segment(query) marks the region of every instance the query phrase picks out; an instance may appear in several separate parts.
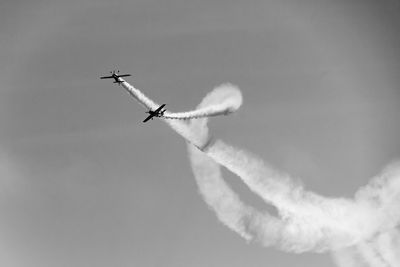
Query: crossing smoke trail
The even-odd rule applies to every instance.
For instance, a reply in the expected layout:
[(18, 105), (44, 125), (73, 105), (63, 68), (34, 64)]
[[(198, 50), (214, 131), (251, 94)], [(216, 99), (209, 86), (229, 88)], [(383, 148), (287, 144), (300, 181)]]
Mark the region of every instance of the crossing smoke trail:
[[(400, 260), (397, 254), (400, 249), (400, 236), (398, 228), (400, 219), (400, 164), (392, 164), (365, 186), (360, 188), (353, 199), (337, 198), (327, 198), (306, 190), (293, 182), (289, 175), (277, 171), (254, 155), (226, 144), (220, 140), (213, 140), (208, 133), (207, 116), (231, 113), (240, 107), (242, 99), (239, 89), (231, 85), (223, 85), (207, 95), (196, 110), (182, 113), (169, 113), (169, 118), (200, 118), (189, 122), (170, 120), (165, 121), (187, 140), (190, 161), (201, 194), (206, 202), (214, 211), (221, 222), (248, 241), (256, 241), (266, 246), (274, 246), (282, 250), (295, 253), (332, 251), (336, 262), (340, 266), (390, 266), (400, 266)], [(238, 196), (223, 179), (220, 169), (221, 165), (238, 175), (246, 185), (268, 203), (274, 205), (278, 211), (278, 218), (266, 212), (262, 212), (243, 203)], [(159, 106), (138, 90), (124, 81), (121, 85), (146, 108), (154, 109)]]

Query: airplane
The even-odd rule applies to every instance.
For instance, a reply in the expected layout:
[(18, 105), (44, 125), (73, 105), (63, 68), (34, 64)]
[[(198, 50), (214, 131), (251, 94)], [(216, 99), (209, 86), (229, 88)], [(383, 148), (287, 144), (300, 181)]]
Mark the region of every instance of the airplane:
[(144, 123), (151, 119), (152, 121), (153, 119), (153, 117), (161, 117), (163, 116), (165, 111), (167, 110), (164, 109), (163, 111), (163, 109), (166, 104), (162, 104), (160, 107), (153, 111), (151, 110), (150, 110), (145, 113), (151, 114), (148, 117), (147, 116), (143, 122)]
[(112, 83), (118, 83), (118, 85), (121, 85), (122, 81), (118, 78), (123, 77), (127, 77), (132, 75), (130, 74), (121, 74), (120, 76), (119, 71), (120, 70), (116, 71), (115, 70), (110, 72), (111, 76), (104, 76), (99, 78), (102, 79), (112, 79), (116, 80)]

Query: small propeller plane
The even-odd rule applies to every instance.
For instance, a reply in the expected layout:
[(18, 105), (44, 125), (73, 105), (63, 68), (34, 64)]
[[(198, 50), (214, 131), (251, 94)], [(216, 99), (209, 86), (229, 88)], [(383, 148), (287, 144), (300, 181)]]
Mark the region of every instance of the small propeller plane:
[(151, 119), (152, 121), (153, 119), (153, 117), (161, 117), (163, 116), (165, 111), (167, 110), (164, 109), (163, 111), (163, 107), (164, 108), (166, 104), (162, 104), (160, 107), (153, 111), (154, 110), (150, 110), (145, 113), (151, 114), (148, 117), (147, 116), (143, 122), (144, 123)]
[(127, 77), (132, 75), (130, 74), (119, 74), (119, 70), (115, 71), (115, 70), (110, 72), (111, 75), (109, 76), (104, 76), (99, 78), (102, 79), (112, 79), (116, 80), (112, 83), (118, 83), (118, 85), (121, 85), (122, 82), (124, 82), (119, 79), (121, 77)]

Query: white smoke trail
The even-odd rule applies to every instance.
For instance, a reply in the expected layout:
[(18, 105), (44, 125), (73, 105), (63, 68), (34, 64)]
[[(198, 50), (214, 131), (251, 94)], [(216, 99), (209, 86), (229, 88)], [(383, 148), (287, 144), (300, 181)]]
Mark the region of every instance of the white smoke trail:
[(386, 169), (383, 174), (374, 179), (368, 186), (360, 189), (356, 196), (355, 200), (345, 199), (329, 199), (307, 191), (291, 182), (287, 175), (283, 175), (275, 171), (253, 155), (226, 145), (221, 141), (216, 141), (213, 146), (207, 149), (207, 155), (239, 176), (249, 187), (252, 191), (258, 194), (269, 203), (273, 204), (279, 211), (282, 218), (286, 223), (286, 231), (282, 232), (284, 239), (280, 245), (282, 249), (295, 252), (312, 251), (320, 252), (356, 244), (371, 237), (377, 233), (389, 230), (399, 224), (400, 216), (400, 168), (395, 165)]
[[(357, 192), (354, 199), (334, 198), (326, 198), (305, 190), (299, 185), (295, 184), (289, 176), (273, 169), (256, 156), (228, 145), (219, 140), (212, 140), (209, 136), (207, 125), (207, 118), (193, 120), (188, 124), (180, 121), (168, 120), (168, 124), (189, 142), (204, 151), (198, 151), (190, 144), (188, 150), (192, 166), (200, 191), (208, 205), (214, 210), (221, 221), (247, 240), (256, 240), (267, 246), (272, 245), (289, 252), (298, 252), (311, 251), (315, 252), (334, 251), (337, 263), (341, 266), (360, 266), (360, 257), (371, 266), (399, 266), (397, 253), (400, 240), (398, 232), (395, 228), (399, 225), (400, 217), (400, 165), (392, 165)], [(168, 113), (169, 118), (196, 118), (233, 112), (241, 105), (241, 95), (239, 89), (226, 85), (212, 92), (203, 100), (198, 109), (184, 113)], [(239, 198), (223, 180), (218, 164), (222, 165), (239, 176), (252, 191), (262, 197), (266, 202), (275, 206), (278, 210), (280, 218), (276, 218), (267, 213), (263, 213), (242, 203)], [(141, 103), (150, 110), (159, 106), (127, 83), (123, 81), (122, 85)]]
[(361, 242), (361, 243), (357, 245), (357, 248), (365, 261), (365, 262), (371, 266), (376, 267), (390, 267), (389, 263), (378, 253), (374, 245), (375, 244)]
[(400, 234), (398, 229), (394, 229), (392, 230), (381, 234), (378, 241), (378, 247), (379, 253), (383, 255), (384, 258), (392, 264), (392, 266), (400, 266)]
[[(164, 113), (163, 118), (168, 119), (188, 119), (209, 117), (223, 115), (227, 115), (237, 110), (241, 104), (242, 98), (240, 91), (234, 85), (230, 84), (225, 84), (220, 86), (218, 90), (216, 90), (214, 94), (215, 98), (213, 98), (222, 101), (218, 103), (214, 102), (210, 105), (191, 111), (184, 112), (174, 113), (167, 111)], [(131, 85), (121, 78), (119, 78), (122, 85), (127, 91), (132, 96), (141, 104), (146, 108), (150, 110), (156, 110), (160, 105), (156, 103), (146, 96), (140, 91)]]
[(373, 267), (378, 266), (400, 266), (400, 256), (398, 253), (400, 249), (399, 243), (400, 239), (399, 232), (396, 228), (392, 230), (378, 234), (369, 240), (352, 247), (339, 250), (333, 253), (333, 257), (336, 263), (340, 267), (352, 267), (369, 266)]
[(261, 213), (253, 208), (245, 205), (226, 183), (221, 177), (220, 165), (217, 164), (210, 158), (193, 146), (189, 144), (188, 151), (191, 156), (191, 163), (200, 192), (203, 196), (206, 202), (216, 213), (220, 221), (248, 241), (255, 239), (259, 232), (266, 232), (259, 229), (265, 228), (270, 230), (268, 235), (270, 242), (276, 243), (275, 239), (278, 232), (271, 231), (279, 227), (278, 220), (266, 213)]
[(400, 266), (400, 258), (398, 254), (400, 250), (399, 243), (400, 239), (398, 230), (392, 228), (392, 230), (378, 234), (369, 240), (356, 245), (356, 246), (339, 251), (334, 252), (334, 259), (340, 267), (354, 267), (365, 266), (365, 265), (373, 267), (378, 266)]

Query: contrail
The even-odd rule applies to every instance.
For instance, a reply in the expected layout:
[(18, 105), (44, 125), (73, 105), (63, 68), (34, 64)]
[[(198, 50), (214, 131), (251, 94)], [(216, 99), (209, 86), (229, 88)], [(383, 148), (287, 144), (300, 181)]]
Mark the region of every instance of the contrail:
[[(297, 253), (332, 251), (338, 265), (347, 267), (356, 266), (400, 266), (399, 256), (400, 238), (398, 229), (400, 218), (400, 163), (392, 164), (368, 184), (357, 191), (354, 199), (340, 198), (327, 198), (305, 190), (301, 185), (295, 184), (289, 175), (276, 170), (255, 155), (227, 144), (221, 140), (211, 138), (207, 126), (207, 117), (234, 112), (242, 104), (242, 97), (238, 88), (229, 84), (217, 88), (206, 96), (196, 110), (182, 113), (166, 113), (166, 117), (178, 119), (201, 118), (188, 122), (173, 120), (165, 120), (168, 124), (188, 141), (189, 158), (201, 194), (206, 202), (214, 211), (221, 222), (248, 241), (256, 241), (266, 246), (274, 246), (284, 251)], [(219, 166), (225, 167), (240, 177), (250, 190), (258, 195), (269, 204), (275, 206), (278, 211), (278, 218), (243, 203), (238, 196), (224, 181)], [(122, 86), (146, 108), (154, 109), (160, 106), (123, 80)]]

